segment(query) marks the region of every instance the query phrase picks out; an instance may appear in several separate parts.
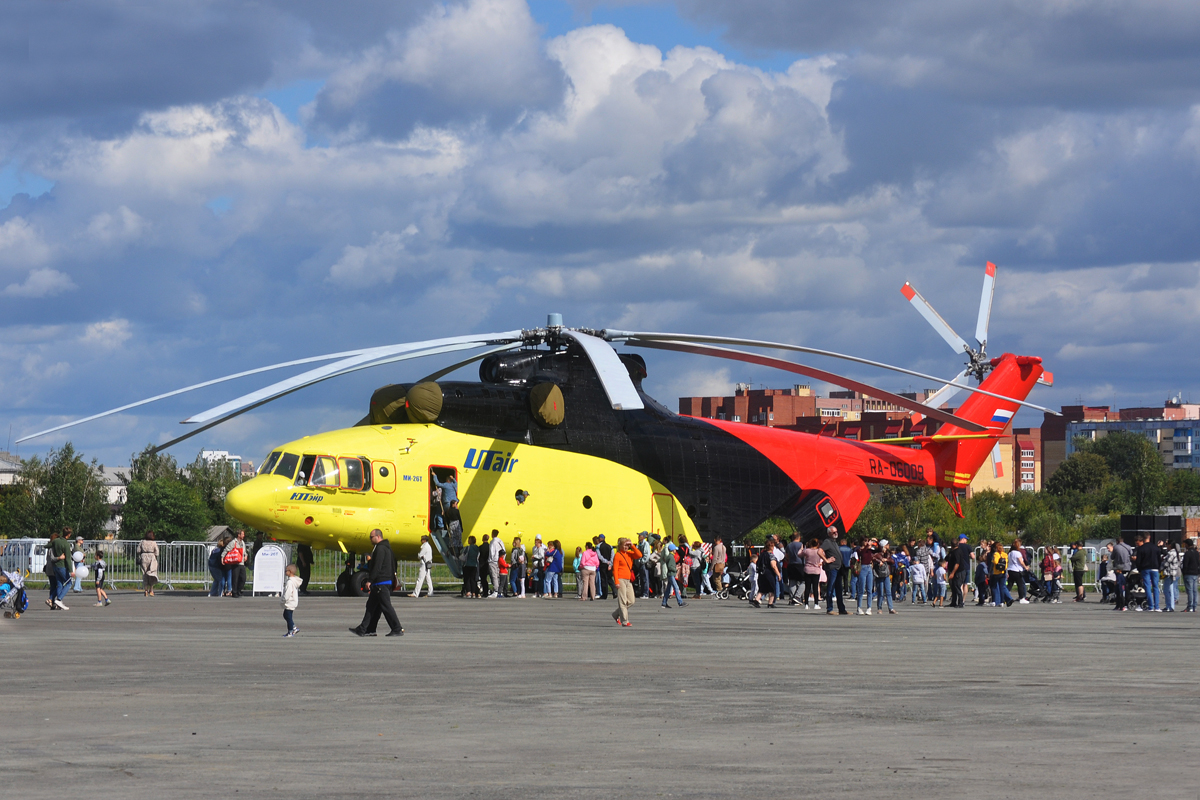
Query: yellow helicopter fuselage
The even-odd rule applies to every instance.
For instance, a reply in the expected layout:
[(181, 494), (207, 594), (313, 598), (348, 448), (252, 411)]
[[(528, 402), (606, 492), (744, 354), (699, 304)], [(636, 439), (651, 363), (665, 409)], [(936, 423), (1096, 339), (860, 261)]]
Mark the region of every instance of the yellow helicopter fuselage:
[(306, 437), (275, 449), (258, 475), (229, 492), (224, 506), (232, 516), (274, 538), (355, 553), (370, 552), (369, 531), (379, 528), (399, 558), (415, 558), (422, 535), (429, 534), (439, 507), (433, 496), (435, 469), (443, 481), (450, 473), (456, 477), (464, 539), (499, 531), (506, 544), (519, 535), (528, 548), (537, 534), (543, 541), (560, 540), (569, 559), (575, 548), (603, 533), (612, 545), (620, 535), (636, 539), (640, 530), (699, 541), (697, 530), (674, 496), (663, 485), (630, 468), (605, 459), (562, 450), (459, 433), (431, 424), (399, 424), (354, 427)]

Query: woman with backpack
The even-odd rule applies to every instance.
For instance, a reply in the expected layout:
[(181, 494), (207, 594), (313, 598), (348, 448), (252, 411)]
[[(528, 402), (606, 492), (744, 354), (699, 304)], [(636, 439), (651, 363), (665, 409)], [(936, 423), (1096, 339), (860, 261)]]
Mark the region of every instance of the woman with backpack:
[[(891, 583), (892, 560), (889, 546), (886, 541), (881, 543), (880, 550), (875, 556), (872, 564), (876, 604), (877, 609), (881, 614), (885, 598), (890, 614), (897, 614), (892, 605)], [(868, 598), (868, 607), (870, 602)]]

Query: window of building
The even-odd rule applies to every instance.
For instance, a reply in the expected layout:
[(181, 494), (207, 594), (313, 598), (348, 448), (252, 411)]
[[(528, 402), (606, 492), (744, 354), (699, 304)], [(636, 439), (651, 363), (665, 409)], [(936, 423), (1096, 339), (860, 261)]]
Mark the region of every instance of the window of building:
[(1032, 459), (1035, 455), (1034, 450), (1030, 449), (1021, 449), (1021, 457), (1025, 459)]
[(1022, 461), (1021, 464), (1022, 469), (1032, 469), (1036, 466), (1033, 461)]
[(1022, 491), (1023, 490), (1034, 491), (1035, 487), (1033, 483), (1022, 483), (1020, 487)]
[(733, 417), (733, 421), (736, 422), (741, 422), (741, 418), (740, 415), (734, 415)]
[(1021, 477), (1022, 481), (1034, 481), (1034, 473), (1030, 472), (1022, 472)]
[(768, 418), (771, 420), (775, 419), (774, 418), (773, 412), (769, 412), (768, 414)]

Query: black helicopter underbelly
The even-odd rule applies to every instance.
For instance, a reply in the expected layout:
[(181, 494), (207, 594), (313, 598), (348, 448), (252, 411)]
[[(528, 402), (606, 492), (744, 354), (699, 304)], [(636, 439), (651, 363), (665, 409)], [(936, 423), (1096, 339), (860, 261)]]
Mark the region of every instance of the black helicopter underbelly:
[(564, 421), (552, 430), (539, 425), (531, 416), (526, 385), (475, 383), (442, 383), (443, 405), (437, 424), (459, 432), (543, 446), (607, 459), (635, 470), (661, 483), (676, 496), (703, 536), (709, 540), (718, 535), (737, 539), (796, 496), (799, 486), (770, 459), (741, 440), (704, 421), (678, 416), (642, 393), (647, 408), (635, 411), (613, 411), (593, 373), (581, 369), (578, 374), (557, 375), (566, 408)]

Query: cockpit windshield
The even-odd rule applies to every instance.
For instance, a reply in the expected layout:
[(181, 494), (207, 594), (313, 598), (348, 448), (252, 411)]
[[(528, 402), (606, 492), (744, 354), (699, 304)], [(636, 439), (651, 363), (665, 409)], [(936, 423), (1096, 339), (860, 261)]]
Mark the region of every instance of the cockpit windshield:
[(290, 479), (294, 476), (299, 457), (297, 455), (289, 453), (283, 453), (280, 457), (274, 471), (275, 475)]
[(266, 474), (267, 475), (271, 474), (281, 454), (281, 451), (275, 451), (270, 454), (260, 466), (257, 474), (262, 475)]

